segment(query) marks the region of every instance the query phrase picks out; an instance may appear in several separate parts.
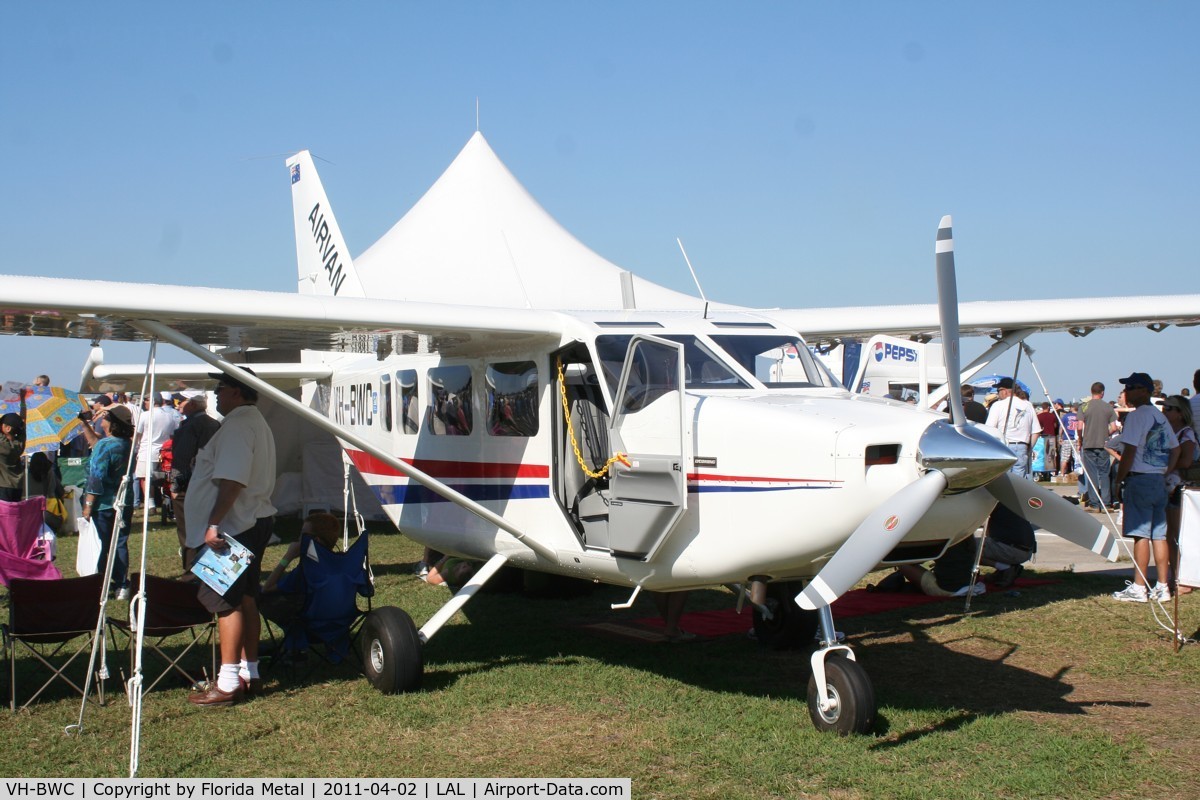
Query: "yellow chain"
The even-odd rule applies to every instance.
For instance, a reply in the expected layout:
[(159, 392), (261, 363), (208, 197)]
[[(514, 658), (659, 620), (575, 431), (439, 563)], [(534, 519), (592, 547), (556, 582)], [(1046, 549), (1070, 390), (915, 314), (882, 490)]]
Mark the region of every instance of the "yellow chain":
[(563, 407), (569, 435), (576, 459), (581, 469), (589, 478), (598, 479), (604, 476), (615, 462), (619, 461), (627, 466), (631, 466), (626, 453), (618, 453), (609, 459), (605, 465), (597, 472), (593, 472), (587, 465), (581, 453), (572, 425), (563, 370), (563, 365), (561, 359), (557, 359), (557, 375), (560, 395)]

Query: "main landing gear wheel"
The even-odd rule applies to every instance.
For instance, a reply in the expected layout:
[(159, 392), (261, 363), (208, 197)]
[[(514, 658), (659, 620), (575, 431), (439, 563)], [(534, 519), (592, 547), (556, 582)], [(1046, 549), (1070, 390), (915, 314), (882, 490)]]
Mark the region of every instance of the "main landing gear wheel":
[(815, 676), (810, 677), (807, 694), (810, 717), (815, 727), (822, 732), (834, 732), (841, 736), (867, 733), (874, 726), (876, 706), (873, 686), (865, 671), (858, 663), (838, 654), (831, 654), (825, 661), (826, 682), (834, 704), (830, 710), (822, 711), (819, 706), (818, 689)]
[(770, 609), (773, 618), (767, 619), (756, 609), (753, 616), (753, 627), (757, 641), (762, 645), (778, 650), (806, 647), (812, 643), (818, 627), (819, 619), (817, 612), (801, 609), (794, 600), (804, 586), (799, 581), (769, 584), (767, 588), (767, 598), (764, 604)]
[(359, 637), (364, 675), (374, 687), (385, 694), (393, 694), (417, 690), (420, 686), (423, 673), (423, 653), (417, 630), (410, 616), (398, 607), (380, 607), (368, 613), (363, 624)]

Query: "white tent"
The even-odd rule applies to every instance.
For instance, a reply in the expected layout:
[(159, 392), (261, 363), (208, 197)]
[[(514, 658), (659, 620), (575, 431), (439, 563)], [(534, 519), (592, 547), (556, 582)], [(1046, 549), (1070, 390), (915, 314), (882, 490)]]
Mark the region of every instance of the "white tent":
[(368, 296), (445, 303), (543, 309), (701, 308), (701, 300), (632, 275), (587, 248), (545, 211), (496, 156), (481, 133), (476, 132), (444, 173), (402, 219), (354, 262)]

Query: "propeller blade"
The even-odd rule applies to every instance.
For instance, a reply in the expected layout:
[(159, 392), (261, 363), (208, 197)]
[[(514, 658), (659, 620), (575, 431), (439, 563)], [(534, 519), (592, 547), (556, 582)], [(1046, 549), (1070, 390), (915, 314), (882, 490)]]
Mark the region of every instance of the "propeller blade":
[(947, 478), (939, 470), (931, 470), (916, 481), (902, 488), (869, 514), (820, 571), (795, 599), (802, 609), (813, 610), (830, 604), (848, 590), (879, 563), (922, 518), (947, 487)]
[(955, 427), (962, 428), (966, 422), (961, 393), (960, 337), (951, 215), (945, 215), (940, 222), (935, 245), (935, 257), (938, 293), (939, 318), (951, 421)]
[(1069, 541), (1115, 562), (1118, 557), (1118, 543), (1116, 537), (1098, 520), (1053, 492), (1043, 488), (1029, 480), (1005, 473), (988, 484), (987, 489), (996, 499), (1037, 528), (1044, 528)]

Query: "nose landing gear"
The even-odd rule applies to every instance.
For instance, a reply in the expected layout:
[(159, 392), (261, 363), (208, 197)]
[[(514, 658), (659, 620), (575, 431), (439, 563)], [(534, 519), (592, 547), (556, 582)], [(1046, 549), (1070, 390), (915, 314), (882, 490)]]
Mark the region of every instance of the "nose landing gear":
[(853, 653), (848, 647), (837, 643), (831, 611), (827, 605), (818, 608), (821, 634), (820, 647), (811, 655), (812, 675), (808, 683), (807, 700), (811, 721), (818, 730), (835, 733), (842, 736), (868, 733), (875, 725), (876, 703), (873, 686), (866, 672), (856, 661)]

